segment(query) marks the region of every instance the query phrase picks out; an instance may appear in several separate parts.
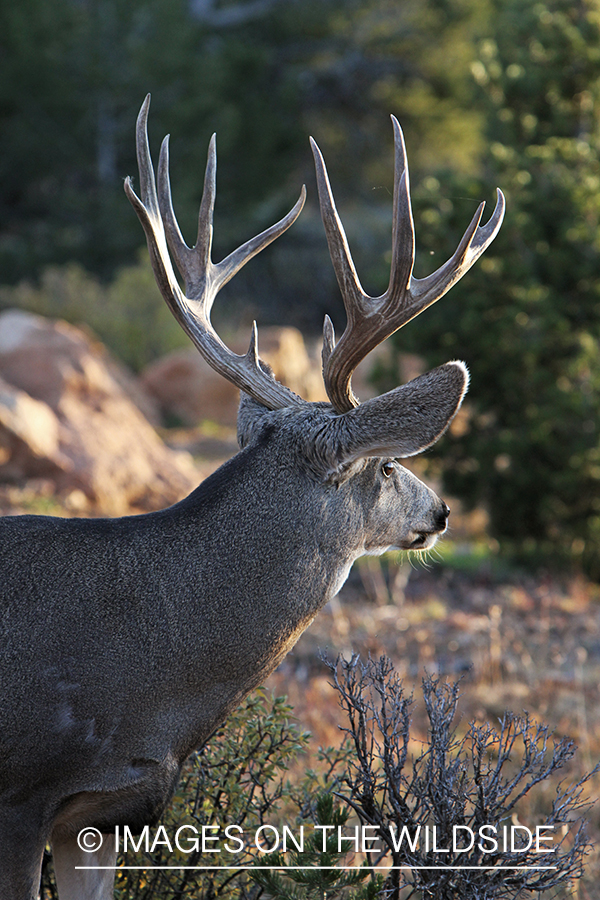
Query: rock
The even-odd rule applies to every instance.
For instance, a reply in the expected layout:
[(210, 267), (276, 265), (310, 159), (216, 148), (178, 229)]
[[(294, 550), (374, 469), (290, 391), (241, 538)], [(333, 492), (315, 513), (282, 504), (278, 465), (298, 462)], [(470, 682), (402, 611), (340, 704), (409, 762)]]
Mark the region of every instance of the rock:
[(167, 424), (195, 425), (204, 419), (226, 425), (235, 425), (239, 400), (239, 391), (228, 381), (214, 371), (195, 349), (171, 352), (148, 366), (141, 374), (140, 378), (143, 388), (157, 403)]
[(34, 477), (53, 475), (71, 468), (69, 459), (61, 453), (59, 445), (60, 422), (48, 405), (32, 398), (26, 393), (12, 386), (0, 378), (0, 474), (3, 478)]
[[(193, 426), (203, 420), (210, 420), (225, 425), (235, 425), (240, 392), (229, 382), (215, 372), (195, 349), (172, 352), (146, 368), (141, 376), (142, 386), (158, 403), (167, 420), (175, 418), (182, 423)], [(259, 351), (261, 358), (271, 366), (277, 379), (308, 401), (327, 400), (322, 380), (320, 365), (309, 357), (302, 335), (296, 328), (268, 327), (259, 330)], [(241, 354), (247, 351), (248, 335), (234, 337), (227, 345), (235, 352)]]
[(198, 484), (199, 475), (189, 455), (171, 451), (163, 443), (148, 420), (123, 389), (131, 378), (108, 355), (102, 346), (66, 322), (48, 320), (22, 311), (12, 310), (0, 314), (0, 374), (6, 384), (0, 398), (0, 423), (4, 437), (1, 473), (12, 478), (52, 473), (58, 490), (67, 495), (80, 490), (94, 511), (115, 515), (133, 510), (147, 510), (167, 505), (184, 496)]
[(259, 348), (261, 357), (271, 366), (277, 379), (308, 401), (328, 401), (322, 378), (320, 351), (317, 359), (311, 359), (307, 351), (303, 336), (296, 328), (286, 327), (266, 327), (259, 332)]

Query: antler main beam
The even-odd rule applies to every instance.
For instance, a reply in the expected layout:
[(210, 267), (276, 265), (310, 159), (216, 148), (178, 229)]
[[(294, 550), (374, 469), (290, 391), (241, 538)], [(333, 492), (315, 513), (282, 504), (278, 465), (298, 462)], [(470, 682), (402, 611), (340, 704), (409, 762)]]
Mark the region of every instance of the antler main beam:
[(360, 405), (351, 388), (351, 378), (355, 368), (372, 349), (441, 297), (463, 276), (490, 244), (498, 232), (504, 216), (505, 202), (502, 192), (498, 189), (496, 208), (486, 226), (479, 226), (485, 204), (481, 203), (453, 256), (435, 272), (423, 279), (413, 278), (415, 242), (406, 152), (401, 128), (395, 117), (391, 116), (394, 129), (395, 151), (395, 167), (393, 213), (393, 243), (390, 279), (387, 291), (381, 297), (371, 297), (362, 289), (351, 255), (343, 226), (336, 209), (323, 157), (316, 143), (310, 138), (315, 161), (321, 211), (331, 257), (347, 314), (347, 326), (340, 340), (336, 344), (333, 326), (329, 317), (325, 317), (323, 351), (323, 375), (328, 396), (333, 406), (340, 414)]
[[(266, 407), (273, 410), (304, 402), (300, 397), (274, 379), (262, 366), (258, 355), (256, 322), (254, 323), (248, 352), (244, 355), (234, 354), (218, 337), (210, 320), (210, 313), (217, 293), (246, 263), (289, 228), (301, 212), (306, 194), (304, 186), (296, 204), (284, 218), (234, 251), (219, 263), (212, 263), (211, 256), (214, 205), (216, 190), (216, 139), (213, 134), (210, 144), (200, 211), (197, 242), (193, 248), (188, 247), (181, 234), (173, 209), (169, 176), (168, 135), (163, 141), (160, 153), (157, 184), (151, 159), (147, 133), (147, 122), (150, 99), (148, 94), (137, 119), (136, 139), (141, 199), (134, 192), (130, 177), (125, 180), (125, 191), (137, 214), (145, 231), (153, 270), (162, 295), (175, 317), (211, 367)], [(181, 290), (173, 270), (169, 249), (185, 284), (185, 293)]]

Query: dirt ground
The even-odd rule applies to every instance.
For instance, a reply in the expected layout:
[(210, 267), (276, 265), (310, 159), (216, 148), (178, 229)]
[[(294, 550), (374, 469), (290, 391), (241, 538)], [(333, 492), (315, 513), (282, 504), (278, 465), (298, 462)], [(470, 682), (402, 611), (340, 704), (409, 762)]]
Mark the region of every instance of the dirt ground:
[[(547, 576), (493, 576), (486, 565), (464, 571), (451, 565), (433, 564), (428, 568), (391, 559), (366, 558), (357, 564), (339, 596), (323, 610), (267, 684), (276, 694), (287, 694), (301, 725), (312, 734), (310, 757), (321, 746), (338, 746), (345, 721), (320, 653), (334, 659), (339, 655), (390, 656), (408, 694), (414, 689), (416, 704), (412, 734), (425, 741), (427, 728), (422, 699), (419, 705), (421, 679), (425, 671), (460, 683), (459, 716), (463, 722), (489, 722), (493, 727), (507, 710), (518, 715), (527, 712), (540, 723), (548, 725), (553, 738), (570, 737), (579, 747), (572, 765), (562, 776), (573, 784), (600, 760), (600, 587), (578, 579), (561, 581)], [(595, 848), (587, 860), (585, 876), (570, 895), (583, 900), (600, 900), (600, 802), (585, 815)], [(559, 779), (531, 799), (543, 808)], [(600, 791), (600, 778), (595, 778), (587, 788), (589, 799), (596, 800)]]

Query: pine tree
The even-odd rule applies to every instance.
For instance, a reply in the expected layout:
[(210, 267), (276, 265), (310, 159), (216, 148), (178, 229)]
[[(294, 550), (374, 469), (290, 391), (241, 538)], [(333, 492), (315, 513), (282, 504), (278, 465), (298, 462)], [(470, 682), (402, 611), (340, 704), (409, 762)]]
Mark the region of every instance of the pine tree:
[(447, 488), (474, 505), (483, 502), (490, 513), (492, 533), (522, 556), (542, 552), (547, 557), (577, 560), (591, 576), (600, 579), (600, 4), (597, 0), (546, 0), (493, 0), (494, 35), (482, 40), (472, 70), (478, 86), (478, 102), (486, 117), (487, 149), (479, 176), (467, 179), (448, 175), (426, 179), (415, 194), (418, 241), (428, 263), (449, 252), (477, 199), (492, 196), (496, 184), (507, 193), (508, 211), (499, 238), (456, 291), (406, 331), (399, 343), (424, 353), (436, 364), (452, 356), (465, 357), (471, 369), (470, 420), (463, 434), (444, 444)]

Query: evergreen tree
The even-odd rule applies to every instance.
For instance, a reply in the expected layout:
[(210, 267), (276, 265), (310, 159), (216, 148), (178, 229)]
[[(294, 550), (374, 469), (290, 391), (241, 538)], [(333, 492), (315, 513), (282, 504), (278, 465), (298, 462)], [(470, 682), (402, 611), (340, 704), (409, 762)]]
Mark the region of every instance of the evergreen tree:
[[(150, 136), (155, 156), (163, 134), (172, 132), (173, 196), (184, 233), (193, 241), (206, 149), (211, 133), (217, 130), (219, 153), (216, 254), (224, 253), (284, 212), (302, 180), (307, 181), (314, 199), (314, 174), (306, 135), (315, 134), (335, 172), (338, 198), (360, 198), (362, 208), (385, 207), (386, 191), (373, 189), (388, 184), (392, 144), (388, 113), (400, 115), (413, 147), (413, 162), (454, 158), (461, 169), (470, 169), (477, 150), (479, 117), (466, 111), (466, 62), (470, 57), (472, 22), (479, 17), (477, 0), (411, 0), (400, 5), (390, 0), (273, 0), (261, 3), (218, 0), (24, 0), (19, 4), (0, 2), (0, 284), (39, 275), (45, 265), (76, 261), (106, 279), (121, 265), (132, 262), (143, 240), (136, 218), (123, 198), (122, 178), (135, 172), (134, 121), (146, 92), (153, 93)], [(321, 308), (308, 323), (304, 313), (306, 291), (328, 294), (335, 290), (315, 206), (289, 237), (302, 261), (290, 271), (290, 255), (276, 247), (272, 272), (264, 259), (257, 261), (254, 280), (246, 272), (236, 287), (242, 304), (258, 304), (279, 321), (282, 313), (269, 295), (278, 290), (300, 309), (300, 321), (315, 328), (322, 322)], [(317, 256), (316, 275), (309, 284), (305, 274)], [(372, 240), (366, 238), (365, 258), (372, 267)], [(357, 229), (365, 234), (365, 214), (356, 214)], [(378, 221), (378, 208), (366, 230)]]
[(437, 305), (403, 334), (398, 343), (426, 353), (431, 363), (457, 356), (466, 358), (473, 376), (469, 401), (472, 414), (464, 433), (444, 445), (447, 487), (472, 504), (486, 503), (494, 534), (521, 555), (538, 552), (581, 561), (588, 573), (600, 578), (600, 33), (600, 4), (595, 0), (545, 0), (493, 0), (494, 36), (481, 41), (473, 72), (479, 87), (479, 102), (486, 115), (488, 147), (480, 178), (427, 178), (415, 194), (418, 242), (428, 261), (449, 252), (471, 211), (468, 198), (492, 197), (495, 184), (507, 193), (508, 211), (501, 233), (492, 247), (451, 296)]

